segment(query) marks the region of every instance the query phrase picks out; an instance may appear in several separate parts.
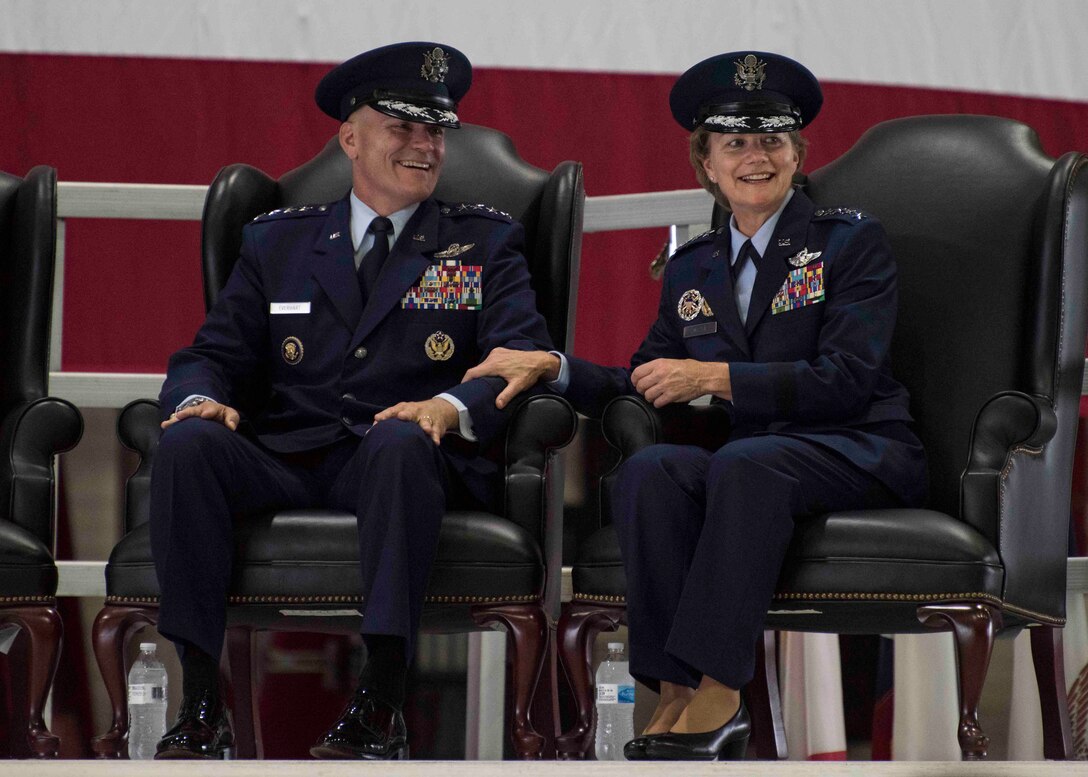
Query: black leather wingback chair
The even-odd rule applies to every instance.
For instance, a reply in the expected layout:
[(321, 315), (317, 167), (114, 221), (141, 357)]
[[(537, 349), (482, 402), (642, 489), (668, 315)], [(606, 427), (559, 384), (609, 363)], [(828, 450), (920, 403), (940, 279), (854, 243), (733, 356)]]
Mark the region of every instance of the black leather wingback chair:
[[(871, 128), (846, 155), (809, 175), (808, 192), (818, 205), (858, 207), (880, 218), (889, 233), (899, 272), (899, 317), (892, 347), (893, 371), (911, 392), (912, 412), (929, 459), (930, 497), (926, 510), (842, 511), (799, 521), (767, 621), (768, 629), (866, 634), (951, 630), (956, 643), (960, 705), (959, 741), (965, 760), (986, 757), (988, 741), (977, 720), (977, 709), (995, 634), (1029, 627), (1042, 704), (1047, 758), (1065, 758), (1071, 753), (1061, 653), (1061, 628), (1064, 623), (1071, 478), (1084, 361), (1088, 286), (1088, 156), (1076, 153), (1048, 158), (1030, 127), (1007, 119), (977, 116), (930, 116), (889, 121)], [(587, 648), (589, 636), (622, 620), (625, 585), (614, 531), (608, 526), (588, 539), (574, 568), (574, 600), (559, 627), (568, 672), (588, 688)], [(625, 458), (644, 445), (681, 439), (719, 445), (728, 426), (721, 407), (676, 407), (660, 414), (636, 398), (620, 398), (605, 411), (604, 432)], [(560, 748), (588, 747), (589, 702), (583, 693), (578, 727), (559, 740)], [(777, 733), (766, 707), (767, 685), (755, 716)], [(710, 422), (725, 427), (716, 435), (707, 428)]]
[[(572, 439), (577, 420), (568, 403), (556, 397), (540, 396), (523, 403), (510, 424), (505, 447), (505, 513), (451, 511), (445, 518), (425, 606), (423, 629), (442, 631), (466, 631), (505, 627), (513, 659), (513, 746), (520, 758), (539, 757), (544, 743), (528, 718), (549, 635), (559, 611), (562, 494), (553, 454)], [(254, 721), (249, 659), (253, 629), (356, 632), (359, 618), (342, 614), (361, 605), (355, 516), (332, 511), (291, 510), (239, 524), (236, 529), (236, 559), (228, 610), (228, 638), (239, 757), (260, 757), (259, 725)], [(435, 196), (446, 201), (485, 202), (509, 213), (526, 228), (526, 253), (537, 301), (556, 344), (571, 343), (584, 197), (581, 164), (564, 161), (551, 174), (523, 162), (507, 136), (485, 127), (467, 125), (447, 134), (447, 159)], [(127, 734), (123, 649), (129, 634), (156, 619), (157, 592), (147, 528), (149, 474), (158, 439), (158, 403), (142, 400), (124, 409), (118, 430), (125, 445), (141, 454), (141, 466), (128, 482), (124, 537), (112, 552), (107, 568), (107, 603), (95, 622), (94, 645), (113, 706), (113, 728), (93, 743), (99, 756), (118, 757)], [(247, 165), (233, 165), (222, 170), (208, 192), (204, 210), (203, 257), (205, 303), (211, 307), (240, 253), (242, 226), (257, 214), (281, 207), (338, 200), (351, 188), (350, 164), (334, 137), (317, 157), (276, 181)], [(285, 615), (284, 610), (305, 611), (306, 615)]]
[(42, 714), (58, 663), (62, 625), (56, 608), (57, 570), (53, 558), (55, 536), (54, 455), (74, 447), (82, 435), (82, 417), (70, 403), (47, 396), (49, 349), (56, 232), (56, 170), (41, 166), (33, 168), (23, 179), (0, 172), (0, 337), (5, 349), (5, 367), (0, 373), (0, 626), (18, 625), (22, 632), (17, 639), (27, 666), (13, 666), (11, 673), (18, 686), (25, 685), (26, 708), (12, 711), (11, 752), (17, 756), (57, 757), (59, 741), (45, 726)]

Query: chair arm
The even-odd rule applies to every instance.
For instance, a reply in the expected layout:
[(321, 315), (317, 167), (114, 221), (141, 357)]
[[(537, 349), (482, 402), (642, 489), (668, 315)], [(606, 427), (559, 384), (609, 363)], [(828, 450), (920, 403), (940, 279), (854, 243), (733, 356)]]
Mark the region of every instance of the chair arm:
[(141, 399), (131, 402), (122, 409), (117, 424), (118, 437), (124, 447), (139, 454), (140, 460), (137, 468), (126, 481), (124, 529), (126, 533), (149, 520), (150, 478), (153, 461), (160, 435), (160, 404), (157, 400)]
[(673, 404), (657, 409), (640, 397), (631, 395), (616, 398), (607, 405), (602, 416), (602, 428), (605, 438), (621, 454), (617, 466), (643, 447), (664, 442), (696, 445), (713, 451), (725, 443), (731, 431), (731, 418), (727, 407), (722, 404), (701, 405)]
[(530, 397), (516, 408), (508, 429), (506, 443), (506, 460), (507, 478), (521, 474), (544, 475), (547, 454), (564, 447), (572, 441), (577, 428), (577, 417), (571, 405), (564, 399), (555, 395), (542, 394)]
[(54, 500), (54, 455), (71, 449), (80, 441), (83, 431), (83, 419), (76, 407), (66, 400), (50, 397), (45, 397), (18, 405), (6, 414), (0, 427), (0, 443), (4, 454), (0, 472), (0, 515), (31, 532), (49, 548), (53, 548)]
[(1057, 420), (1054, 410), (1049, 401), (1020, 392), (1008, 391), (996, 394), (985, 403), (976, 417), (972, 431), (968, 471), (980, 469), (999, 470), (1003, 468), (1009, 455), (1017, 448), (1041, 449), (1054, 435), (1057, 427)]

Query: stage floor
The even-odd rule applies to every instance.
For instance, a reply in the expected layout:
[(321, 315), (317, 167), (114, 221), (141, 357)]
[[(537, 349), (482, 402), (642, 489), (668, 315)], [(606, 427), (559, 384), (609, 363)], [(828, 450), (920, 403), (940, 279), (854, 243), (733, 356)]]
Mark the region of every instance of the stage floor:
[[(674, 763), (524, 762), (510, 761), (423, 761), (394, 763), (305, 761), (158, 762), (154, 764), (124, 761), (67, 760), (63, 761), (6, 761), (0, 768), (4, 777), (130, 777), (148, 774), (182, 777), (209, 777), (223, 775), (230, 777), (346, 777), (350, 775), (394, 775), (398, 777), (606, 777), (610, 776), (663, 777), (675, 775), (679, 766)], [(689, 764), (682, 765), (684, 777), (697, 777), (727, 773), (737, 775), (855, 776), (902, 777), (1041, 777), (1064, 775), (1088, 775), (1088, 762), (835, 762), (744, 762)]]

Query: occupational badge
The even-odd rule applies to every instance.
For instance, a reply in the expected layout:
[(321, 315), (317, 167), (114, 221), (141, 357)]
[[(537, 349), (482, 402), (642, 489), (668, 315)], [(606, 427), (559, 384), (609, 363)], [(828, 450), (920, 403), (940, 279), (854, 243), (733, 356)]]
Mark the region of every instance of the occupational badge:
[(424, 52), (424, 62), (421, 68), (421, 76), (425, 79), (433, 83), (444, 82), (444, 79), (448, 73), (448, 63), (449, 57), (441, 47), (434, 47), (432, 50)]
[(803, 267), (821, 256), (823, 252), (809, 252), (806, 248), (802, 248), (802, 250), (788, 259), (789, 264), (794, 267)]
[(425, 343), (425, 351), (429, 359), (436, 361), (445, 361), (450, 359), (454, 353), (455, 347), (453, 340), (450, 336), (441, 331), (436, 331), (428, 337)]
[(760, 60), (753, 54), (748, 54), (741, 60), (734, 61), (736, 68), (736, 73), (734, 77), (734, 84), (741, 87), (747, 91), (752, 91), (761, 89), (766, 76), (765, 72), (766, 62)]
[(684, 292), (679, 301), (677, 310), (680, 317), (685, 321), (691, 321), (698, 315), (704, 304), (704, 300), (701, 294), (698, 290), (692, 289)]
[(466, 252), (474, 247), (475, 243), (470, 243), (463, 246), (458, 243), (452, 243), (451, 245), (442, 251), (435, 254), (434, 257), (441, 259), (454, 258)]
[(281, 346), (281, 354), (285, 362), (290, 365), (296, 365), (302, 360), (304, 352), (303, 345), (298, 337), (290, 336), (285, 339)]

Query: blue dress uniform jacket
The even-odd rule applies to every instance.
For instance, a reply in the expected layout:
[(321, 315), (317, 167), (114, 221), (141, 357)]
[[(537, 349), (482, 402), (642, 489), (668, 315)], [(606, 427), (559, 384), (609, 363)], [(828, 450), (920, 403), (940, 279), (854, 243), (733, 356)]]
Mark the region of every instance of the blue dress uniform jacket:
[[(358, 523), (364, 634), (399, 635), (411, 656), (444, 513), (465, 487), (477, 501), (490, 506), (501, 493), (496, 464), (480, 451), (498, 436), (510, 411), (495, 409), (494, 400), (505, 383), (496, 377), (459, 383), (464, 373), (496, 346), (538, 349), (551, 347), (544, 320), (537, 310), (521, 248), (524, 229), (506, 215), (485, 206), (422, 202), (392, 247), (365, 305), (357, 281), (349, 223), (350, 206), (347, 197), (331, 205), (286, 209), (261, 216), (245, 227), (240, 259), (192, 345), (173, 355), (161, 396), (165, 416), (189, 395), (202, 395), (237, 408), (244, 421), (237, 433), (214, 421), (186, 419), (163, 432), (152, 473), (150, 535), (160, 589), (159, 631), (180, 645), (193, 644), (214, 657), (221, 651), (232, 564), (232, 525), (237, 517), (290, 508), (324, 507), (355, 512)], [(437, 447), (416, 423), (391, 419), (372, 426), (373, 414), (400, 401), (426, 400), (444, 391), (457, 397), (470, 411), (476, 445), (447, 437)]]
[(580, 410), (596, 416), (613, 396), (635, 392), (629, 376), (632, 368), (660, 357), (730, 363), (734, 439), (770, 432), (805, 437), (831, 447), (880, 481), (907, 503), (920, 503), (925, 497), (925, 479), (918, 479), (917, 447), (889, 443), (871, 432), (893, 429), (886, 422), (911, 422), (908, 392), (890, 373), (889, 349), (895, 323), (897, 300), (895, 268), (886, 234), (877, 219), (850, 208), (819, 209), (798, 189), (783, 211), (764, 256), (759, 260), (746, 323), (738, 316), (729, 266), (731, 232), (726, 225), (693, 239), (677, 250), (666, 267), (657, 318), (632, 360), (630, 369), (604, 368), (570, 357), (570, 386), (566, 394)]
[[(349, 434), (364, 435), (375, 413), (400, 401), (420, 401), (445, 391), (459, 398), (470, 411), (475, 435), (483, 447), (503, 428), (505, 413), (495, 408), (494, 399), (505, 384), (500, 379), (486, 378), (460, 384), (461, 376), (495, 347), (534, 349), (551, 347), (544, 320), (538, 313), (522, 253), (523, 229), (505, 214), (483, 205), (447, 204), (430, 199), (421, 203), (399, 236), (364, 307), (357, 281), (349, 223), (350, 205), (347, 197), (331, 205), (289, 208), (260, 216), (244, 228), (241, 257), (193, 344), (172, 356), (160, 398), (165, 416), (189, 395), (205, 395), (239, 410), (266, 448), (283, 454), (323, 447)], [(459, 448), (449, 451), (451, 462), (479, 498), (494, 468)]]
[(581, 411), (596, 415), (614, 395), (635, 392), (630, 377), (632, 368), (660, 357), (729, 363), (732, 386), (733, 432), (716, 452), (692, 446), (661, 444), (644, 448), (622, 464), (612, 488), (613, 515), (626, 573), (632, 674), (652, 687), (663, 680), (695, 688), (704, 674), (737, 689), (753, 677), (756, 645), (796, 521), (820, 512), (921, 504), (926, 493), (925, 454), (909, 426), (908, 393), (890, 374), (889, 351), (896, 315), (896, 275), (887, 237), (877, 220), (850, 209), (819, 210), (798, 190), (783, 210), (757, 271), (745, 324), (738, 313), (729, 268), (731, 233), (727, 226), (700, 236), (681, 247), (667, 265), (658, 316), (628, 369), (600, 367), (572, 357), (566, 395)]

